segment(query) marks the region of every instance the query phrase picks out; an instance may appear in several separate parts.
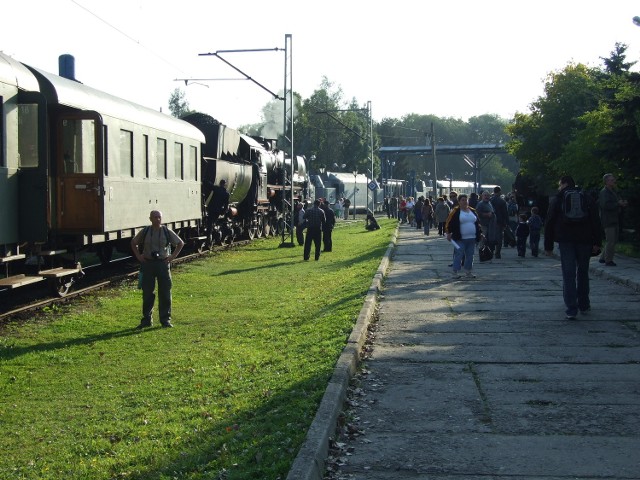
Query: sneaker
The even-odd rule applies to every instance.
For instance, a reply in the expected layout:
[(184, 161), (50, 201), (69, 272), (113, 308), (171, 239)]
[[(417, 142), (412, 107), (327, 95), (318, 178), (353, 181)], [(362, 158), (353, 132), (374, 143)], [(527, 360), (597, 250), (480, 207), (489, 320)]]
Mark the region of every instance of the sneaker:
[(569, 320), (575, 320), (577, 316), (577, 310), (573, 311), (574, 310), (567, 310), (566, 313), (566, 319)]
[(602, 258), (600, 258), (599, 260), (599, 264), (600, 263), (604, 264), (605, 262), (606, 261)]
[(465, 277), (469, 279), (475, 279), (476, 277), (477, 276), (470, 271), (466, 271), (468, 272), (465, 272)]
[(166, 322), (162, 324), (162, 328), (173, 328), (173, 324), (169, 321)]
[(605, 263), (605, 266), (617, 266), (617, 264), (615, 262), (611, 261)]
[(461, 278), (461, 274), (458, 272), (453, 272), (452, 275), (452, 279), (459, 279)]
[(591, 309), (591, 307), (590, 306), (583, 309), (582, 308), (579, 310), (582, 315), (587, 315)]
[(142, 320), (141, 322), (136, 328), (139, 330), (146, 328), (148, 328), (152, 326), (152, 323), (149, 321)]

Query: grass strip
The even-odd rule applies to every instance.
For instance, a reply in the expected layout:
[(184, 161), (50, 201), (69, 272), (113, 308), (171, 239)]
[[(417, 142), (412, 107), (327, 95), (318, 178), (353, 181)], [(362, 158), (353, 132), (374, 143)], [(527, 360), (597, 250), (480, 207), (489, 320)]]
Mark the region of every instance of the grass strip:
[(153, 329), (135, 330), (141, 316), (141, 295), (134, 282), (93, 296), (62, 309), (47, 309), (27, 323), (6, 325), (0, 336), (0, 479), (284, 479), (310, 425), (334, 367), (360, 311), (365, 295), (397, 223), (383, 218), (380, 231), (367, 232), (361, 223), (339, 222), (333, 234), (333, 252), (322, 254), (320, 261), (302, 262), (302, 247), (278, 248), (281, 239), (261, 239), (245, 248), (227, 251), (173, 270), (173, 329), (160, 329), (156, 317)]

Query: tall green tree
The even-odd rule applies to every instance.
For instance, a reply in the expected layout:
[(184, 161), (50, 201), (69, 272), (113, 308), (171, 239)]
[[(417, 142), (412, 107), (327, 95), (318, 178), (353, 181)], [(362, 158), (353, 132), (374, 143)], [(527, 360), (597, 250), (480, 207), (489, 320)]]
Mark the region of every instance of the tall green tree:
[(631, 206), (627, 214), (632, 224), (640, 224), (639, 196), (637, 186), (640, 176), (640, 75), (629, 71), (635, 62), (626, 61), (626, 45), (617, 43), (609, 58), (603, 59), (604, 68), (589, 68), (581, 64), (570, 64), (562, 70), (550, 74), (546, 82), (544, 95), (540, 97), (532, 104), (530, 113), (517, 115), (507, 129), (511, 136), (508, 148), (520, 161), (524, 172), (537, 183), (540, 192), (551, 192), (555, 181), (562, 174), (570, 174), (584, 187), (596, 190), (602, 188), (602, 174), (613, 173), (619, 178), (618, 185), (629, 200)]
[(177, 118), (180, 118), (187, 114), (191, 112), (188, 101), (186, 99), (186, 93), (179, 88), (176, 88), (170, 95), (168, 105), (171, 115)]
[[(313, 92), (311, 96), (303, 101), (295, 126), (295, 137), (296, 151), (305, 154), (308, 159), (314, 158), (310, 165), (311, 170), (316, 172), (322, 167), (335, 171), (338, 164), (338, 170), (350, 171), (355, 169), (363, 173), (370, 167), (369, 154), (370, 148), (369, 123), (363, 106), (359, 106), (354, 98), (351, 102), (344, 101), (342, 90), (324, 77), (318, 89)], [(373, 157), (376, 164), (373, 170), (379, 170), (377, 158)], [(373, 142), (377, 146), (377, 138)]]

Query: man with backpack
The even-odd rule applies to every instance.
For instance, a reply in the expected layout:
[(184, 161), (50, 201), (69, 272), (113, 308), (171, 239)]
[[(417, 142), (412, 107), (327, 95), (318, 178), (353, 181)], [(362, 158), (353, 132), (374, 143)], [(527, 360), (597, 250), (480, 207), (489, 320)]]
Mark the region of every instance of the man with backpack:
[(553, 252), (554, 242), (558, 242), (563, 280), (563, 297), (566, 309), (566, 318), (571, 320), (576, 318), (578, 311), (585, 315), (590, 309), (589, 288), (589, 264), (591, 256), (600, 252), (602, 244), (601, 224), (596, 205), (591, 198), (577, 188), (572, 177), (567, 175), (560, 178), (558, 185), (558, 194), (551, 199), (544, 232), (544, 246), (546, 255), (551, 256)]
[[(140, 325), (136, 328), (140, 329), (152, 326), (152, 314), (155, 301), (155, 285), (157, 279), (158, 289), (158, 300), (159, 318), (163, 328), (173, 328), (171, 321), (171, 309), (172, 299), (171, 295), (172, 281), (170, 270), (170, 264), (179, 254), (184, 245), (184, 241), (174, 232), (162, 223), (162, 215), (160, 211), (152, 210), (150, 214), (151, 225), (144, 228), (135, 235), (131, 242), (133, 253), (140, 263), (141, 283), (143, 296), (142, 317)], [(171, 246), (175, 247), (172, 253)]]

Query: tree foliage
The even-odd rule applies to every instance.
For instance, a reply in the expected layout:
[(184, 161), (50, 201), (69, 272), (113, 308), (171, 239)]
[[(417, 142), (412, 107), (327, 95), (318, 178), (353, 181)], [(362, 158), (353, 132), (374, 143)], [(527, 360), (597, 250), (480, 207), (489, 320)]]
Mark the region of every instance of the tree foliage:
[[(569, 64), (564, 69), (550, 74), (546, 80), (544, 94), (532, 103), (530, 114), (517, 114), (508, 128), (511, 139), (508, 144), (509, 151), (519, 159), (524, 174), (546, 184), (538, 186), (544, 191), (551, 192), (558, 177), (564, 174), (571, 174), (579, 184), (586, 188), (596, 190), (602, 187), (602, 176), (606, 173), (614, 173), (618, 178), (618, 186), (634, 207), (640, 200), (635, 188), (640, 177), (640, 75), (629, 71), (635, 62), (627, 62), (625, 53), (627, 45), (617, 43), (609, 58), (603, 59), (604, 66), (600, 68), (590, 68), (581, 64)], [(638, 219), (638, 209), (633, 207), (629, 211), (630, 218)]]
[(186, 98), (186, 93), (179, 88), (176, 88), (170, 95), (168, 106), (172, 116), (177, 118), (181, 118), (186, 115), (193, 112), (189, 109), (189, 104)]

